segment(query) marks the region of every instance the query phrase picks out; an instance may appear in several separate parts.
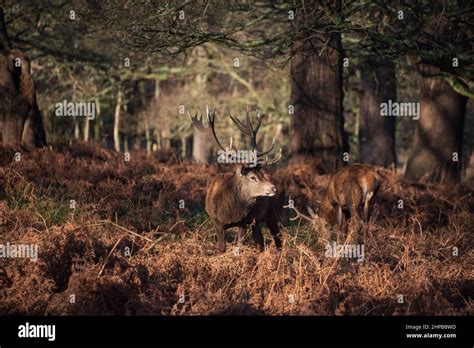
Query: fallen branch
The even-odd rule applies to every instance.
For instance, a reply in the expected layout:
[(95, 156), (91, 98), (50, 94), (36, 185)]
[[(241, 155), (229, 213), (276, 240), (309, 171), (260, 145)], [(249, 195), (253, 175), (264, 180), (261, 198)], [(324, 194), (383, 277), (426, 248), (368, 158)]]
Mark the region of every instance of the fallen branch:
[(150, 238), (143, 236), (122, 226), (119, 225), (110, 220), (105, 220), (103, 221), (109, 223), (122, 230), (123, 231), (135, 236), (143, 239), (149, 242), (154, 242)]

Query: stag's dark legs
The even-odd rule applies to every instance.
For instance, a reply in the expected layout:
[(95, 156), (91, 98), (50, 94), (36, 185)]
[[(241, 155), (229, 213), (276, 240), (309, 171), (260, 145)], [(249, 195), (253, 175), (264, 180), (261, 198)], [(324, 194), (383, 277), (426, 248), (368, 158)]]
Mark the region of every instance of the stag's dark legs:
[(343, 211), (341, 206), (338, 205), (337, 208), (337, 226), (336, 239), (338, 244), (339, 242), (339, 241), (341, 234), (344, 235), (345, 224)]
[(259, 251), (263, 251), (264, 249), (264, 241), (263, 236), (261, 231), (262, 227), (262, 224), (255, 224), (257, 225), (252, 225), (252, 235), (253, 239), (256, 244)]
[(276, 248), (279, 249), (281, 249), (282, 244), (281, 240), (281, 236), (277, 220), (268, 218), (266, 221), (266, 223), (269, 228), (274, 240)]
[(225, 252), (226, 248), (225, 236), (225, 232), (223, 226), (220, 225), (216, 225), (216, 229), (218, 240), (218, 248), (220, 252)]

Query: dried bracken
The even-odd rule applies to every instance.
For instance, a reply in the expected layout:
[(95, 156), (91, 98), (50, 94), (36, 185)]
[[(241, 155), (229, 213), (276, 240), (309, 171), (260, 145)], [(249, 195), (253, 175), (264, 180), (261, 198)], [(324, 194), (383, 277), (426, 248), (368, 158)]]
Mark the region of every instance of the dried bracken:
[[(261, 253), (246, 243), (221, 254), (216, 250), (214, 230), (203, 208), (207, 177), (218, 172), (216, 168), (183, 163), (162, 163), (133, 152), (129, 163), (123, 157), (103, 149), (78, 144), (73, 147), (55, 146), (22, 154), (21, 161), (5, 163), (0, 169), (0, 244), (11, 243), (36, 244), (40, 253), (36, 262), (23, 258), (0, 258), (0, 314), (18, 314), (181, 315), (185, 314), (362, 315), (432, 314), (436, 315), (473, 314), (474, 257), (472, 232), (474, 209), (472, 193), (461, 188), (448, 188), (406, 183), (393, 171), (378, 169), (384, 183), (376, 197), (365, 244), (364, 261), (325, 257), (325, 244), (320, 227), (301, 222), (282, 228), (284, 243), (280, 253), (268, 249)], [(317, 174), (315, 165), (293, 165), (274, 172), (274, 179), (285, 188), (297, 207), (303, 212), (309, 204), (315, 211), (328, 182), (327, 176)], [(267, 245), (271, 235), (266, 231)], [(71, 200), (75, 201), (75, 209), (71, 208)]]

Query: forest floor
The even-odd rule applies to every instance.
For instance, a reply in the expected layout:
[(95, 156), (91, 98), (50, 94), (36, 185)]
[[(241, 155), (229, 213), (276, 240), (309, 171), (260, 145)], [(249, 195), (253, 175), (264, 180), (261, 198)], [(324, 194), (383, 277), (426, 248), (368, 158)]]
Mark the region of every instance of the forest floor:
[[(0, 151), (0, 243), (36, 245), (38, 249), (37, 262), (26, 258), (0, 258), (0, 314), (127, 315), (228, 315), (233, 314), (256, 315), (472, 315), (474, 307), (474, 250), (473, 246), (474, 200), (472, 192), (462, 187), (448, 187), (405, 182), (394, 171), (378, 169), (384, 181), (377, 197), (371, 221), (367, 226), (363, 260), (325, 257), (325, 230), (321, 225), (285, 220), (282, 230), (284, 245), (280, 253), (272, 246), (269, 231), (264, 229), (268, 249), (258, 253), (249, 237), (236, 250), (233, 231), (227, 233), (228, 247), (224, 254), (217, 252), (214, 228), (203, 207), (207, 179), (219, 171), (217, 167), (175, 162), (161, 163), (140, 153), (132, 153), (130, 161), (125, 161), (123, 155), (93, 146), (80, 144), (74, 146), (58, 145), (22, 154), (20, 161), (12, 161), (15, 152), (7, 150)], [(318, 164), (306, 163), (277, 169), (272, 175), (302, 212), (308, 204), (316, 209), (329, 177), (318, 174)], [(355, 227), (351, 226), (350, 235), (354, 236)]]

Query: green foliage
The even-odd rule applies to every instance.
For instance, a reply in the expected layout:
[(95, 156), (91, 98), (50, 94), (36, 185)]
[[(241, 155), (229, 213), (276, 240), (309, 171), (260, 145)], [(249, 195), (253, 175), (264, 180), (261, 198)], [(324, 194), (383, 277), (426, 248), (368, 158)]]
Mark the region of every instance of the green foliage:
[(154, 166), (147, 163), (144, 163), (141, 167), (141, 171), (143, 175), (152, 175), (156, 173), (156, 170)]
[(45, 222), (48, 227), (55, 225), (59, 226), (63, 225), (67, 222), (69, 213), (72, 210), (68, 207), (70, 206), (64, 202), (58, 202), (51, 198), (46, 197), (42, 197), (42, 199), (38, 199), (34, 204), (34, 208), (41, 217), (44, 218)]
[(30, 204), (30, 200), (23, 194), (23, 191), (19, 188), (15, 188), (7, 197), (7, 203), (9, 208), (12, 209), (21, 209), (26, 207)]

